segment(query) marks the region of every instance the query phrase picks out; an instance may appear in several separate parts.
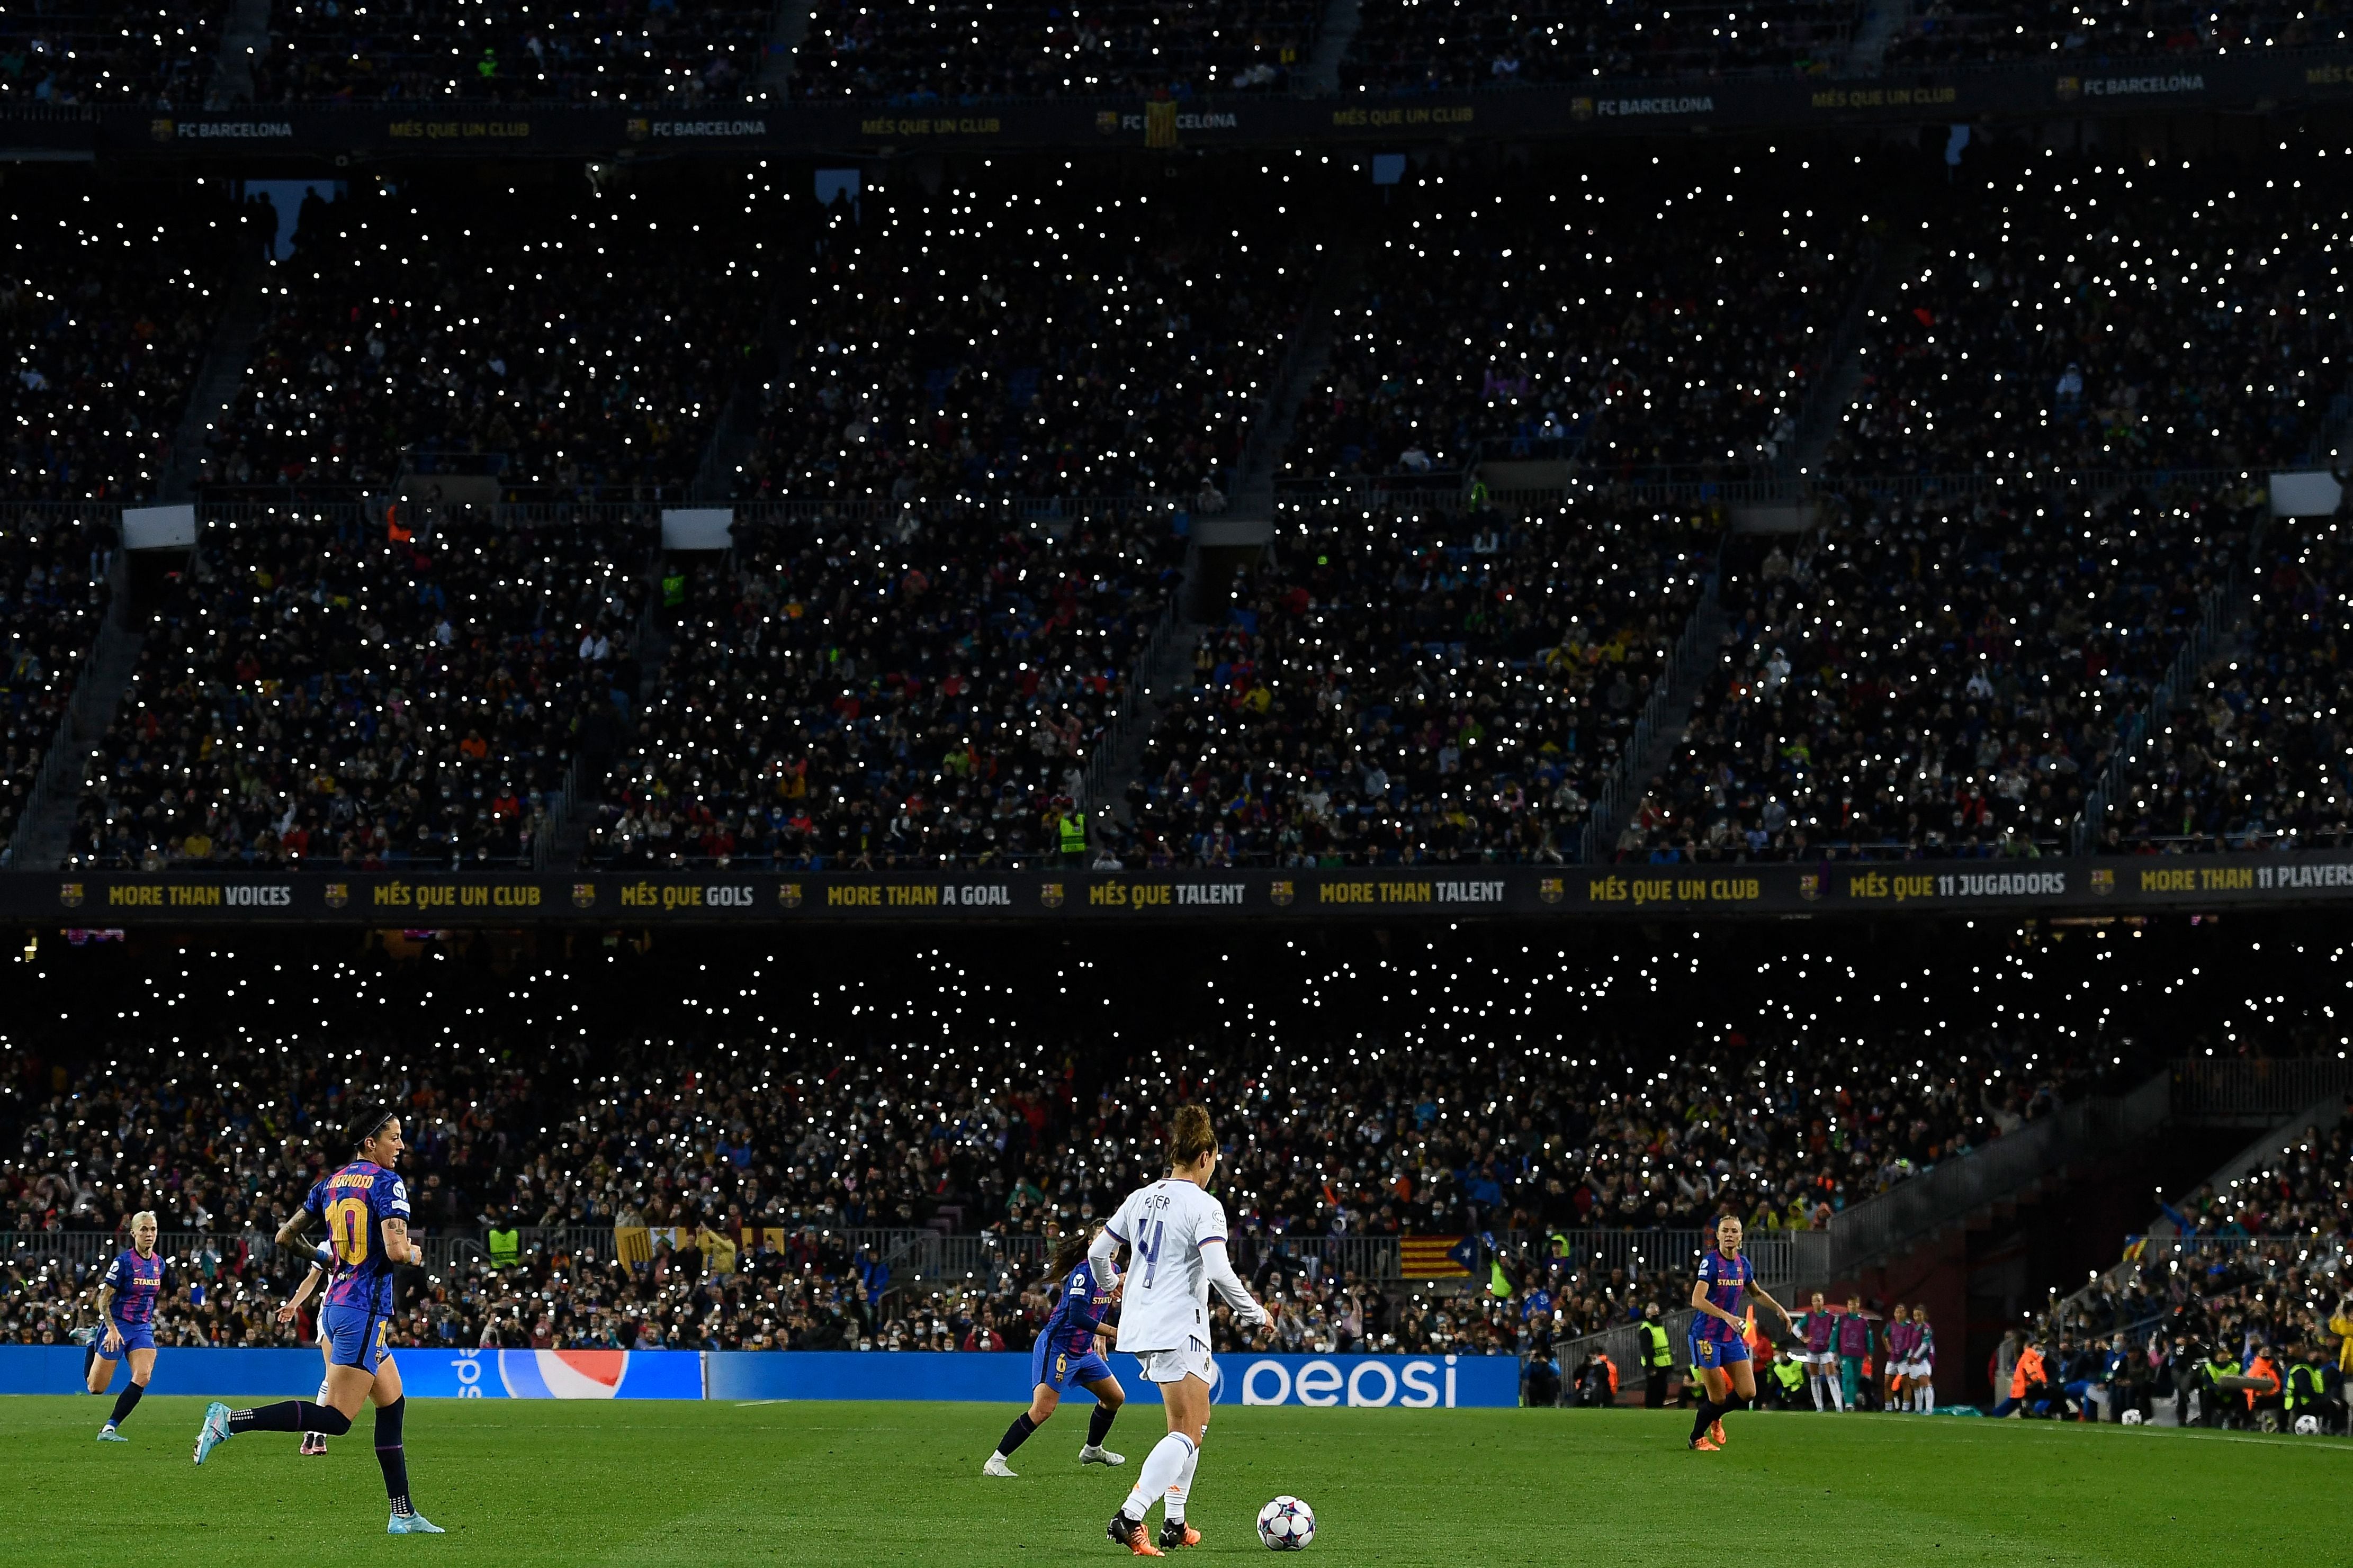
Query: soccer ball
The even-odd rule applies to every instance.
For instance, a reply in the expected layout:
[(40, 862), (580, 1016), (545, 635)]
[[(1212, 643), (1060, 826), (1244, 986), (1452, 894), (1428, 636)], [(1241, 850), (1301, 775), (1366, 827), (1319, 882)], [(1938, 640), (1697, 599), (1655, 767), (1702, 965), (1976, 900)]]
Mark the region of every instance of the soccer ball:
[(2294, 1431), (2299, 1436), (2315, 1436), (2320, 1432), (2320, 1423), (2316, 1415), (2306, 1414), (2296, 1417), (2294, 1423)]
[(1295, 1551), (1304, 1549), (1314, 1540), (1316, 1525), (1313, 1511), (1306, 1503), (1293, 1497), (1279, 1496), (1265, 1505), (1258, 1516), (1257, 1527), (1259, 1535), (1265, 1546), (1273, 1551)]
[(2143, 1413), (2137, 1409), (2127, 1409), (2121, 1414), (2121, 1424), (2130, 1426), (2143, 1424)]

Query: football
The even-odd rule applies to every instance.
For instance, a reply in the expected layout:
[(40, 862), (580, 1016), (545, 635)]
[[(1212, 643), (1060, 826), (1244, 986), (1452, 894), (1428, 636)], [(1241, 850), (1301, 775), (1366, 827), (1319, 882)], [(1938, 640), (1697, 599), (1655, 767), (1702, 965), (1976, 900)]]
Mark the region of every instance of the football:
[(2307, 1436), (2318, 1435), (2320, 1428), (2320, 1423), (2316, 1415), (2306, 1414), (2297, 1416), (2295, 1420), (2293, 1429), (2297, 1435)]
[(2121, 1415), (2121, 1425), (2140, 1425), (2143, 1421), (2143, 1413), (2137, 1409), (2127, 1409)]
[(1279, 1496), (1265, 1505), (1258, 1517), (1257, 1527), (1261, 1540), (1271, 1551), (1295, 1551), (1304, 1549), (1314, 1540), (1316, 1525), (1312, 1510), (1303, 1500), (1288, 1496)]

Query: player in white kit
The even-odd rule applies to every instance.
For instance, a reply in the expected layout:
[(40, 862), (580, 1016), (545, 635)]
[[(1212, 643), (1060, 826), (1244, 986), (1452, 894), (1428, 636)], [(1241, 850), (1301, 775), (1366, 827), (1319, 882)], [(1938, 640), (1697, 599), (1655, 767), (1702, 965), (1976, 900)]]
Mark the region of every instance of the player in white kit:
[(1161, 1546), (1197, 1545), (1199, 1534), (1185, 1522), (1184, 1512), (1209, 1412), (1211, 1366), (1208, 1292), (1213, 1285), (1246, 1327), (1263, 1326), (1269, 1317), (1234, 1272), (1226, 1248), (1227, 1225), (1223, 1205), (1206, 1190), (1219, 1156), (1207, 1110), (1187, 1104), (1176, 1110), (1167, 1142), (1170, 1175), (1132, 1194), (1096, 1237), (1090, 1251), (1099, 1279), (1111, 1276), (1119, 1246), (1131, 1249), (1115, 1348), (1137, 1355), (1144, 1377), (1160, 1387), (1168, 1433), (1144, 1460), (1131, 1494), (1107, 1527), (1110, 1539), (1139, 1556), (1164, 1555), (1146, 1535), (1143, 1519), (1155, 1497), (1166, 1504)]

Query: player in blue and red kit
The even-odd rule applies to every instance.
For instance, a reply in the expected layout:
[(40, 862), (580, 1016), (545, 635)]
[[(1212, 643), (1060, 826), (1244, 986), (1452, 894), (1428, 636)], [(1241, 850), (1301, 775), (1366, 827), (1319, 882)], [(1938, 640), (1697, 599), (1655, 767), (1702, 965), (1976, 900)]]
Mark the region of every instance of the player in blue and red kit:
[(1747, 1322), (1743, 1310), (1743, 1293), (1753, 1294), (1781, 1319), (1785, 1328), (1795, 1332), (1788, 1312), (1755, 1283), (1755, 1269), (1742, 1251), (1744, 1227), (1739, 1220), (1727, 1215), (1716, 1223), (1716, 1247), (1703, 1256), (1690, 1301), (1695, 1312), (1689, 1333), (1692, 1364), (1699, 1370), (1705, 1391), (1694, 1424), (1689, 1447), (1701, 1451), (1716, 1451), (1725, 1440), (1720, 1417), (1755, 1401), (1756, 1386), (1746, 1338)]
[(1048, 1275), (1065, 1279), (1058, 1301), (1037, 1340), (1032, 1355), (1033, 1399), (1030, 1407), (1014, 1420), (996, 1450), (984, 1464), (984, 1475), (1013, 1478), (1006, 1458), (1056, 1411), (1062, 1389), (1076, 1382), (1098, 1400), (1080, 1457), (1082, 1464), (1124, 1465), (1124, 1456), (1105, 1450), (1102, 1445), (1125, 1397), (1102, 1352), (1105, 1326), (1115, 1319), (1119, 1282), (1101, 1279), (1088, 1257), (1089, 1237), (1077, 1234), (1061, 1238), (1050, 1263)]
[(130, 1224), (132, 1247), (118, 1254), (102, 1279), (99, 1303), (103, 1330), (91, 1344), (85, 1366), (90, 1393), (105, 1394), (118, 1360), (128, 1362), (132, 1380), (118, 1396), (112, 1411), (98, 1436), (100, 1441), (127, 1442), (117, 1428), (137, 1406), (152, 1377), (156, 1353), (153, 1329), (158, 1301), (177, 1289), (172, 1265), (157, 1252), (158, 1219), (151, 1210), (133, 1215)]
[(364, 1403), (375, 1404), (375, 1446), (391, 1505), (388, 1534), (443, 1533), (413, 1510), (409, 1500), (403, 1436), (405, 1400), (398, 1367), (383, 1342), (394, 1308), (394, 1268), (400, 1263), (422, 1263), (422, 1251), (406, 1236), (410, 1205), (396, 1167), (403, 1148), (401, 1121), (388, 1107), (365, 1111), (349, 1129), (349, 1144), (357, 1156), (314, 1185), (303, 1207), (278, 1233), (280, 1246), (296, 1247), (314, 1217), (325, 1220), (338, 1268), (321, 1314), (331, 1363), (325, 1402), (290, 1401), (237, 1412), (216, 1401), (209, 1406), (193, 1452), (199, 1467), (218, 1444), (248, 1431), (296, 1431), (343, 1436)]

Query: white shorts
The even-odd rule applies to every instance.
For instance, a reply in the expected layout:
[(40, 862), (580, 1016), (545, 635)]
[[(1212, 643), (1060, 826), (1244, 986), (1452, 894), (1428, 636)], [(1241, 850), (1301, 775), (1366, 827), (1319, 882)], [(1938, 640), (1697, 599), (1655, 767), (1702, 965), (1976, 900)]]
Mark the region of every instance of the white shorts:
[(1833, 1351), (1799, 1352), (1795, 1358), (1799, 1363), (1828, 1368), (1835, 1365), (1838, 1358)]
[(1931, 1376), (1933, 1369), (1928, 1362), (1914, 1360), (1898, 1364), (1893, 1369), (1897, 1375), (1914, 1379), (1926, 1379)]
[(1193, 1341), (1182, 1349), (1135, 1352), (1144, 1379), (1156, 1384), (1178, 1383), (1189, 1374), (1207, 1384), (1214, 1384), (1214, 1368), (1208, 1348)]

